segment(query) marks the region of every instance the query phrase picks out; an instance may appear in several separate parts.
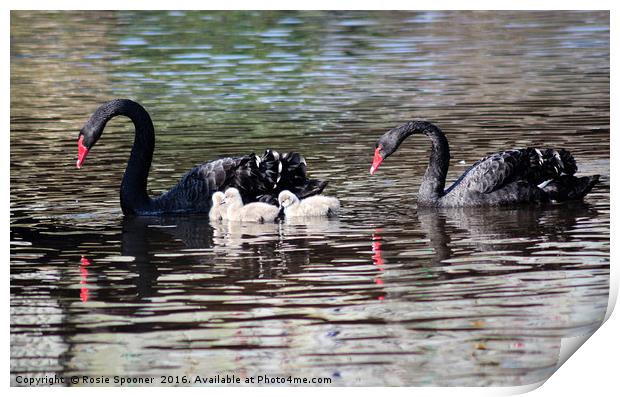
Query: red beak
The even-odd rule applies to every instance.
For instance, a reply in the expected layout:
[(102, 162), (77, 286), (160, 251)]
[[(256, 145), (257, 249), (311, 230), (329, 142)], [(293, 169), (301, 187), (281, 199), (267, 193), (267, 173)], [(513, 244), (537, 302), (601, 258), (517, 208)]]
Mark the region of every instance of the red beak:
[(381, 148), (377, 147), (375, 151), (374, 157), (372, 165), (370, 169), (370, 173), (372, 176), (377, 169), (383, 160), (383, 158), (380, 153)]
[(84, 136), (82, 135), (81, 134), (78, 140), (78, 158), (76, 164), (77, 168), (80, 169), (84, 161), (86, 156), (88, 153), (89, 149), (84, 146), (83, 143)]

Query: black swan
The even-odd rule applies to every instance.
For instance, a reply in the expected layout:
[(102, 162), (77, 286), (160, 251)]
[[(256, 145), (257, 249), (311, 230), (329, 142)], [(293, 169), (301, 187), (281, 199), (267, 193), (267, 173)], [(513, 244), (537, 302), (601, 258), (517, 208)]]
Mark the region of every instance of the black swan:
[(181, 178), (177, 185), (167, 192), (157, 197), (152, 198), (147, 195), (147, 179), (154, 150), (155, 137), (153, 124), (148, 113), (139, 103), (126, 99), (116, 99), (103, 104), (99, 107), (80, 131), (78, 139), (78, 150), (77, 169), (81, 167), (88, 153), (100, 138), (108, 121), (116, 116), (123, 115), (131, 119), (135, 127), (135, 137), (129, 160), (121, 183), (120, 198), (122, 210), (125, 215), (159, 215), (173, 213), (208, 213), (211, 207), (213, 193), (233, 186), (239, 190), (244, 202), (260, 201), (278, 205), (277, 198), (280, 191), (289, 190), (302, 197), (308, 197), (320, 193), (328, 185), (326, 181), (308, 179), (306, 175), (306, 161), (300, 154), (293, 152), (282, 155), (275, 151), (268, 150), (260, 157), (253, 154), (239, 157), (230, 157), (214, 160), (194, 167)]
[(382, 161), (395, 152), (405, 139), (416, 132), (426, 135), (432, 142), (430, 161), (419, 189), (418, 204), (422, 206), (441, 207), (482, 206), (491, 206), (530, 203), (543, 203), (551, 201), (565, 201), (583, 198), (599, 180), (599, 175), (576, 177), (577, 165), (572, 155), (566, 150), (528, 148), (504, 151), (485, 157), (474, 164), (448, 188), (444, 190), (450, 157), (449, 146), (446, 136), (436, 125), (425, 121), (411, 121), (382, 135), (377, 142), (370, 173), (374, 174)]

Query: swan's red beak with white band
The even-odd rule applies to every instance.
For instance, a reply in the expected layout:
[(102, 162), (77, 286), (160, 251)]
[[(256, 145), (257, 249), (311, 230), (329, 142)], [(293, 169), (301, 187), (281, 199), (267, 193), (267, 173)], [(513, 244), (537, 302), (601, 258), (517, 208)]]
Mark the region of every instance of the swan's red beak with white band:
[(380, 153), (381, 147), (377, 147), (375, 151), (374, 157), (372, 165), (370, 169), (370, 173), (372, 176), (377, 169), (383, 160), (383, 158)]
[(83, 143), (84, 136), (80, 134), (80, 136), (77, 143), (78, 143), (78, 158), (76, 164), (77, 168), (80, 169), (88, 153), (89, 149), (84, 146)]

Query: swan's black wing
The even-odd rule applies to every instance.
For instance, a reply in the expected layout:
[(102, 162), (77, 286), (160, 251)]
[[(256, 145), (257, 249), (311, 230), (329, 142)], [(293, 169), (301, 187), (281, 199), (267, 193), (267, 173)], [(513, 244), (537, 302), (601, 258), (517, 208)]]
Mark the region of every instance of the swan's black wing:
[(263, 202), (269, 203), (273, 205), (277, 205), (277, 197), (280, 192), (287, 189), (297, 195), (300, 199), (321, 193), (327, 185), (327, 181), (308, 179), (306, 172), (306, 160), (299, 153), (291, 152), (281, 155), (277, 152), (272, 150), (267, 150), (260, 159), (259, 168), (259, 174), (263, 182), (257, 200)]
[(560, 201), (576, 200), (585, 197), (598, 182), (601, 175), (595, 175), (580, 177), (576, 177), (572, 175), (562, 175), (541, 186), (543, 191), (548, 195), (551, 200)]
[(469, 192), (484, 193), (490, 193), (516, 181), (525, 181), (531, 184), (536, 185), (563, 175), (572, 175), (578, 170), (575, 161), (568, 151), (563, 150), (527, 148), (505, 151), (494, 154), (480, 160), (471, 167), (450, 187), (446, 193), (454, 189), (464, 189)]
[(190, 213), (201, 212), (208, 212), (211, 206), (211, 197), (214, 192), (233, 186), (239, 188), (243, 196), (247, 189), (252, 190), (253, 172), (251, 161), (254, 157), (248, 156), (241, 157), (229, 157), (216, 160), (196, 166), (182, 176), (177, 185), (154, 200), (157, 210), (164, 212), (186, 212)]
[(156, 208), (162, 212), (175, 212), (174, 208), (180, 208), (182, 212), (208, 212), (211, 206), (211, 195), (217, 191), (223, 191), (230, 187), (238, 188), (244, 203), (259, 201), (267, 202), (277, 205), (277, 197), (280, 191), (288, 189), (302, 198), (319, 193), (325, 188), (328, 182), (308, 179), (306, 175), (306, 165), (302, 155), (292, 152), (282, 156), (272, 150), (267, 150), (261, 157), (257, 156), (253, 153), (248, 156), (223, 158), (196, 166), (183, 176), (176, 186), (155, 200)]

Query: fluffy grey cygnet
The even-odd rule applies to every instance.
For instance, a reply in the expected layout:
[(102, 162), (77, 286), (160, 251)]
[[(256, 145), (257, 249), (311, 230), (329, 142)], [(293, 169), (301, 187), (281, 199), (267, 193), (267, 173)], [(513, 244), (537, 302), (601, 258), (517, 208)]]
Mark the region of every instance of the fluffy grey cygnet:
[(211, 209), (209, 213), (209, 218), (213, 221), (218, 221), (226, 218), (226, 213), (227, 209), (224, 203), (225, 199), (225, 196), (223, 192), (217, 191), (212, 196), (212, 205)]
[(226, 219), (233, 221), (252, 222), (259, 222), (263, 223), (272, 222), (276, 219), (279, 214), (280, 210), (278, 207), (260, 202), (255, 202), (244, 205), (240, 192), (235, 188), (228, 188), (225, 193), (225, 200), (224, 202), (227, 208)]
[(312, 196), (301, 200), (294, 194), (286, 189), (279, 194), (278, 199), (280, 206), (284, 208), (284, 213), (286, 218), (299, 217), (324, 217), (334, 215), (336, 215), (340, 208), (340, 204), (338, 199), (334, 197), (319, 195)]

